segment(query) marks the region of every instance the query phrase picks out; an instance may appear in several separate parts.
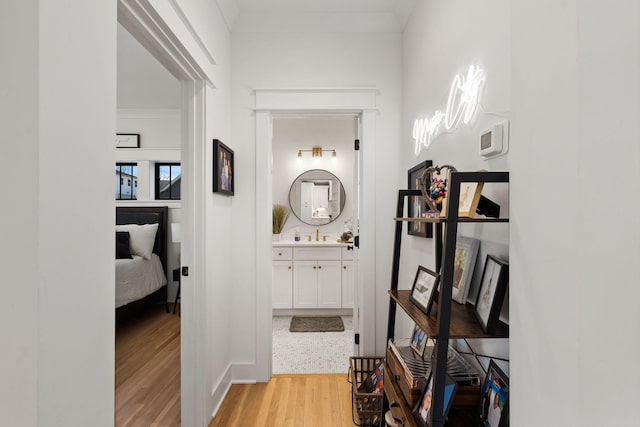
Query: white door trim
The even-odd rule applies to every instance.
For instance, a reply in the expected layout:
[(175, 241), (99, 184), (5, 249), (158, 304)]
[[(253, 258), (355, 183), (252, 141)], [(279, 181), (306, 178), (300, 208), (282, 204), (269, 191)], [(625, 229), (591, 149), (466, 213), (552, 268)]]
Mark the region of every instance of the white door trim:
[[(257, 311), (256, 316), (257, 347), (256, 353), (256, 382), (266, 382), (271, 378), (272, 338), (271, 210), (272, 206), (272, 117), (285, 113), (316, 113), (355, 114), (362, 116), (362, 128), (363, 172), (370, 177), (370, 185), (363, 186), (362, 198), (366, 206), (375, 206), (375, 178), (372, 173), (375, 163), (375, 126), (377, 89), (373, 88), (302, 88), (298, 89), (255, 89), (256, 143), (256, 290)], [(371, 209), (360, 221), (360, 230), (366, 244), (366, 250), (360, 251), (359, 269), (355, 289), (359, 294), (353, 297), (360, 307), (360, 349), (362, 353), (375, 354), (375, 333), (374, 310), (368, 308), (375, 307), (375, 210)]]
[(182, 82), (182, 141), (181, 148), (182, 178), (182, 233), (181, 254), (182, 264), (189, 267), (189, 276), (181, 278), (181, 303), (184, 307), (181, 319), (181, 426), (206, 426), (211, 417), (207, 410), (207, 399), (211, 397), (206, 388), (206, 378), (202, 373), (206, 372), (205, 293), (205, 237), (204, 190), (205, 176), (206, 85), (214, 86), (211, 76), (215, 61), (209, 52), (203, 50), (203, 46), (176, 2), (169, 0), (157, 0), (152, 3), (147, 0), (118, 0), (118, 21), (172, 74)]

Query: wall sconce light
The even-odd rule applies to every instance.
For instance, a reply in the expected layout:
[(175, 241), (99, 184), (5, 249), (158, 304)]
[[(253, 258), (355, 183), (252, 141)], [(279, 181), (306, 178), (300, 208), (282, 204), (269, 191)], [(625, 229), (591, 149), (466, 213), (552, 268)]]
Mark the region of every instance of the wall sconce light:
[(302, 160), (303, 152), (311, 152), (312, 158), (318, 160), (323, 157), (323, 153), (326, 152), (331, 152), (331, 155), (334, 160), (337, 156), (337, 154), (335, 149), (323, 149), (319, 146), (316, 146), (309, 150), (301, 149), (299, 149), (298, 152), (297, 156), (298, 160)]

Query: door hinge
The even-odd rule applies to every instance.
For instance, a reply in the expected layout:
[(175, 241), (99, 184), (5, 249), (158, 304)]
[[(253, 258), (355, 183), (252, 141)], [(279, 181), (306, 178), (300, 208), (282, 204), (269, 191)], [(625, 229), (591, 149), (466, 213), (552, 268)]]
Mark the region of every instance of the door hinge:
[(359, 139), (355, 139), (354, 142), (354, 149), (355, 151), (359, 151), (360, 147), (360, 141)]
[(181, 270), (181, 274), (186, 277), (189, 276), (189, 270), (188, 266), (183, 266)]
[(359, 248), (359, 235), (355, 236), (354, 237), (354, 245), (355, 247)]
[(354, 335), (354, 343), (357, 345), (359, 345), (360, 341), (360, 334), (358, 333)]

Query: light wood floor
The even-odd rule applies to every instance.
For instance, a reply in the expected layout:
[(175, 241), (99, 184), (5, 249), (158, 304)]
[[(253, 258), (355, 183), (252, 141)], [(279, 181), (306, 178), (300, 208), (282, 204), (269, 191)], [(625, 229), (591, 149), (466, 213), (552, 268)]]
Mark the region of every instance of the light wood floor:
[[(133, 322), (128, 322), (116, 328), (116, 363), (115, 418), (117, 427), (180, 427), (180, 319), (177, 315), (165, 314), (163, 306), (158, 306)], [(269, 383), (232, 386), (219, 411), (209, 427), (329, 427), (354, 426), (351, 417), (351, 386), (348, 382), (345, 374), (290, 374), (273, 376)]]
[(115, 358), (115, 426), (120, 427), (174, 427), (180, 425), (180, 316), (165, 313), (164, 305), (156, 305), (143, 315), (119, 325), (116, 329)]
[(354, 426), (351, 416), (351, 384), (348, 383), (346, 374), (290, 374), (286, 375), (274, 375), (269, 383), (232, 386), (217, 415), (208, 427), (264, 427), (268, 426), (279, 427), (331, 427)]

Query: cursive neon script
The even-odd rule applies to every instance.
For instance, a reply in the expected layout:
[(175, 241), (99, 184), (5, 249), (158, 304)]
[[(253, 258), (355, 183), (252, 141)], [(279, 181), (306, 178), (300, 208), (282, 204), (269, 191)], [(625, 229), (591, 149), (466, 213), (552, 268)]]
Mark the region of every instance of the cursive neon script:
[(480, 99), (480, 93), (485, 80), (485, 76), (483, 70), (475, 65), (471, 65), (466, 75), (456, 75), (451, 85), (445, 112), (437, 110), (429, 117), (414, 120), (413, 137), (415, 141), (415, 156), (419, 155), (422, 148), (428, 148), (433, 140), (437, 138), (443, 131), (452, 132), (462, 123), (469, 125), (474, 119)]

